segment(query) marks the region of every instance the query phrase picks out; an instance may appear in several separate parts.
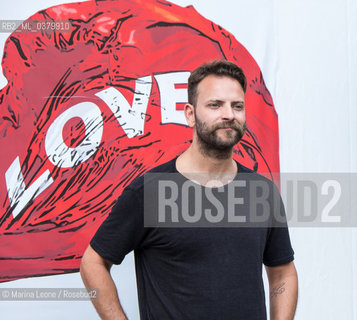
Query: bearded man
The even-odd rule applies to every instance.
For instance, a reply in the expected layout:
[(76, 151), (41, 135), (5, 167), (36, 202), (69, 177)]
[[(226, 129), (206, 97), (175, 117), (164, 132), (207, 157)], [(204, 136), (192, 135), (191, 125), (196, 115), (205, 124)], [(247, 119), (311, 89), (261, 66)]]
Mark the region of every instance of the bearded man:
[[(232, 158), (233, 148), (244, 135), (246, 127), (244, 98), (247, 84), (243, 71), (232, 62), (222, 60), (203, 64), (192, 72), (188, 82), (188, 101), (184, 109), (187, 124), (193, 129), (192, 143), (186, 151), (176, 158), (151, 170), (143, 176), (136, 179), (125, 189), (108, 217), (97, 231), (83, 257), (81, 265), (81, 275), (87, 288), (99, 288), (99, 296), (93, 303), (102, 319), (126, 319), (110, 271), (112, 264), (120, 264), (127, 253), (134, 249), (140, 313), (142, 319), (219, 319), (266, 320), (266, 310), (262, 270), (265, 265), (270, 287), (270, 319), (294, 319), (297, 299), (297, 273), (293, 262), (294, 256), (285, 219), (275, 222), (275, 216), (286, 217), (277, 189), (272, 182), (240, 164)], [(172, 174), (179, 178), (173, 180), (176, 186), (170, 193), (177, 193), (175, 205), (168, 205), (165, 196), (166, 189), (159, 189), (160, 183), (168, 178), (166, 174)], [(170, 224), (145, 225), (145, 215), (154, 214), (163, 208), (165, 213), (156, 221), (171, 215)], [(266, 206), (257, 213), (256, 199), (262, 204), (257, 185), (262, 186), (267, 186)], [(149, 207), (144, 200), (146, 190), (157, 193), (158, 203)], [(188, 216), (190, 197), (198, 204)], [(198, 214), (199, 220), (189, 220), (191, 225), (179, 223)], [(223, 216), (225, 224), (215, 224)], [(162, 197), (166, 201), (164, 206), (159, 204)], [(157, 178), (144, 179), (151, 174)], [(252, 216), (266, 218), (253, 220)], [(212, 215), (212, 208), (217, 208), (216, 212)], [(201, 192), (192, 193), (191, 189)], [(187, 182), (192, 184), (186, 188)]]

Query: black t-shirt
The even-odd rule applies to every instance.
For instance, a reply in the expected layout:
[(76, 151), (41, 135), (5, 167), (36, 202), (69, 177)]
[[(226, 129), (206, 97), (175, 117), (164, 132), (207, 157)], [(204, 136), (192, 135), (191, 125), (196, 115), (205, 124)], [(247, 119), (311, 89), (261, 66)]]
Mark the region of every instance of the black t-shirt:
[[(256, 320), (266, 319), (266, 311), (264, 290), (262, 278), (262, 263), (268, 266), (275, 266), (291, 262), (294, 258), (288, 231), (284, 220), (275, 227), (273, 211), (270, 219), (257, 227), (253, 224), (248, 227), (241, 226), (229, 227), (227, 223), (214, 227), (206, 225), (202, 227), (160, 227), (144, 227), (144, 196), (145, 188), (152, 188), (152, 178), (145, 180), (145, 175), (134, 180), (122, 193), (110, 214), (100, 227), (90, 243), (94, 250), (105, 259), (115, 264), (121, 263), (127, 253), (134, 250), (141, 320), (194, 319), (233, 319)], [(239, 191), (243, 198), (247, 198), (252, 190), (248, 181), (265, 181), (275, 197), (278, 192), (273, 183), (239, 164), (235, 181), (239, 181), (244, 175), (245, 187), (240, 187)], [(150, 173), (174, 173), (180, 175), (176, 169), (176, 158), (153, 169)], [(273, 197), (267, 196), (270, 211), (279, 210), (279, 216), (286, 216), (279, 196), (279, 206), (275, 206)], [(249, 217), (249, 206), (252, 202), (248, 201), (243, 205), (235, 207)]]

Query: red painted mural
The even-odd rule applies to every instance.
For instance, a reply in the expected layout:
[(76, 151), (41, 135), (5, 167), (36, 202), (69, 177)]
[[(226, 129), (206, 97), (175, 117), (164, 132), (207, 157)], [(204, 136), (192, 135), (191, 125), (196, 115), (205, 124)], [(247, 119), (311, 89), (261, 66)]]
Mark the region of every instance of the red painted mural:
[(187, 80), (189, 72), (205, 61), (224, 58), (238, 64), (245, 71), (248, 81), (246, 97), (247, 132), (243, 139), (234, 149), (234, 157), (243, 164), (261, 173), (279, 172), (278, 120), (271, 97), (266, 87), (259, 67), (247, 50), (227, 31), (202, 16), (192, 7), (181, 7), (162, 0), (110, 0), (65, 4), (52, 7), (35, 14), (26, 21), (56, 22), (63, 21), (70, 24), (70, 30), (27, 30), (13, 32), (6, 41), (1, 69), (9, 83), (0, 91), (0, 180), (0, 202), (0, 281), (78, 271), (81, 257), (93, 234), (110, 211), (117, 197), (134, 178), (153, 167), (178, 155), (189, 146), (192, 132), (185, 122), (182, 107), (187, 100)]

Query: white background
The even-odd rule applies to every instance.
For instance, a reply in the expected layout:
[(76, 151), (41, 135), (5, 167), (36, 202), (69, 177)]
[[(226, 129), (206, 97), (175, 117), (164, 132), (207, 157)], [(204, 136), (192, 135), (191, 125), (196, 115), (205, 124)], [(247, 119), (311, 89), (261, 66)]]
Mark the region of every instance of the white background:
[[(357, 172), (357, 51), (357, 0), (221, 0), (217, 1), (201, 0), (174, 0), (176, 4), (184, 6), (192, 4), (202, 15), (220, 25), (235, 35), (236, 39), (244, 45), (256, 60), (262, 70), (266, 84), (272, 95), (279, 116), (281, 172)], [(292, 228), (290, 232), (295, 252), (295, 263), (298, 271), (300, 290), (296, 319), (340, 319), (344, 320), (357, 319), (357, 228)], [(0, 302), (1, 319), (98, 319), (90, 302)], [(130, 319), (138, 319), (133, 256), (129, 255), (120, 267), (114, 267), (113, 273), (123, 305)], [(65, 0), (13, 0), (0, 2), (0, 19), (25, 19), (39, 10), (58, 4), (69, 2)], [(0, 288), (16, 287), (83, 287), (78, 273), (67, 275), (26, 279), (0, 284)], [(1, 33), (0, 38), (0, 53), (9, 34)], [(0, 88), (6, 84), (6, 79), (0, 76)]]

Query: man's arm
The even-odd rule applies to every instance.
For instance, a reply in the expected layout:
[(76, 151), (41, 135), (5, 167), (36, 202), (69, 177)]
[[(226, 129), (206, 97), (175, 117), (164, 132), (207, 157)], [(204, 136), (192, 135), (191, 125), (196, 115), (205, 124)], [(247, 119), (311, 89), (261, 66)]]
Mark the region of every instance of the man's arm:
[(292, 320), (294, 317), (297, 303), (298, 289), (298, 282), (297, 273), (293, 262), (279, 266), (271, 267), (266, 266), (266, 270), (269, 282), (270, 294), (270, 320)]
[(92, 299), (92, 302), (101, 318), (101, 319), (120, 320), (126, 320), (127, 318), (120, 304), (115, 284), (110, 274), (111, 263), (104, 259), (89, 245), (84, 254), (81, 262), (80, 273), (83, 281), (87, 289), (99, 288), (99, 291), (96, 299)]

